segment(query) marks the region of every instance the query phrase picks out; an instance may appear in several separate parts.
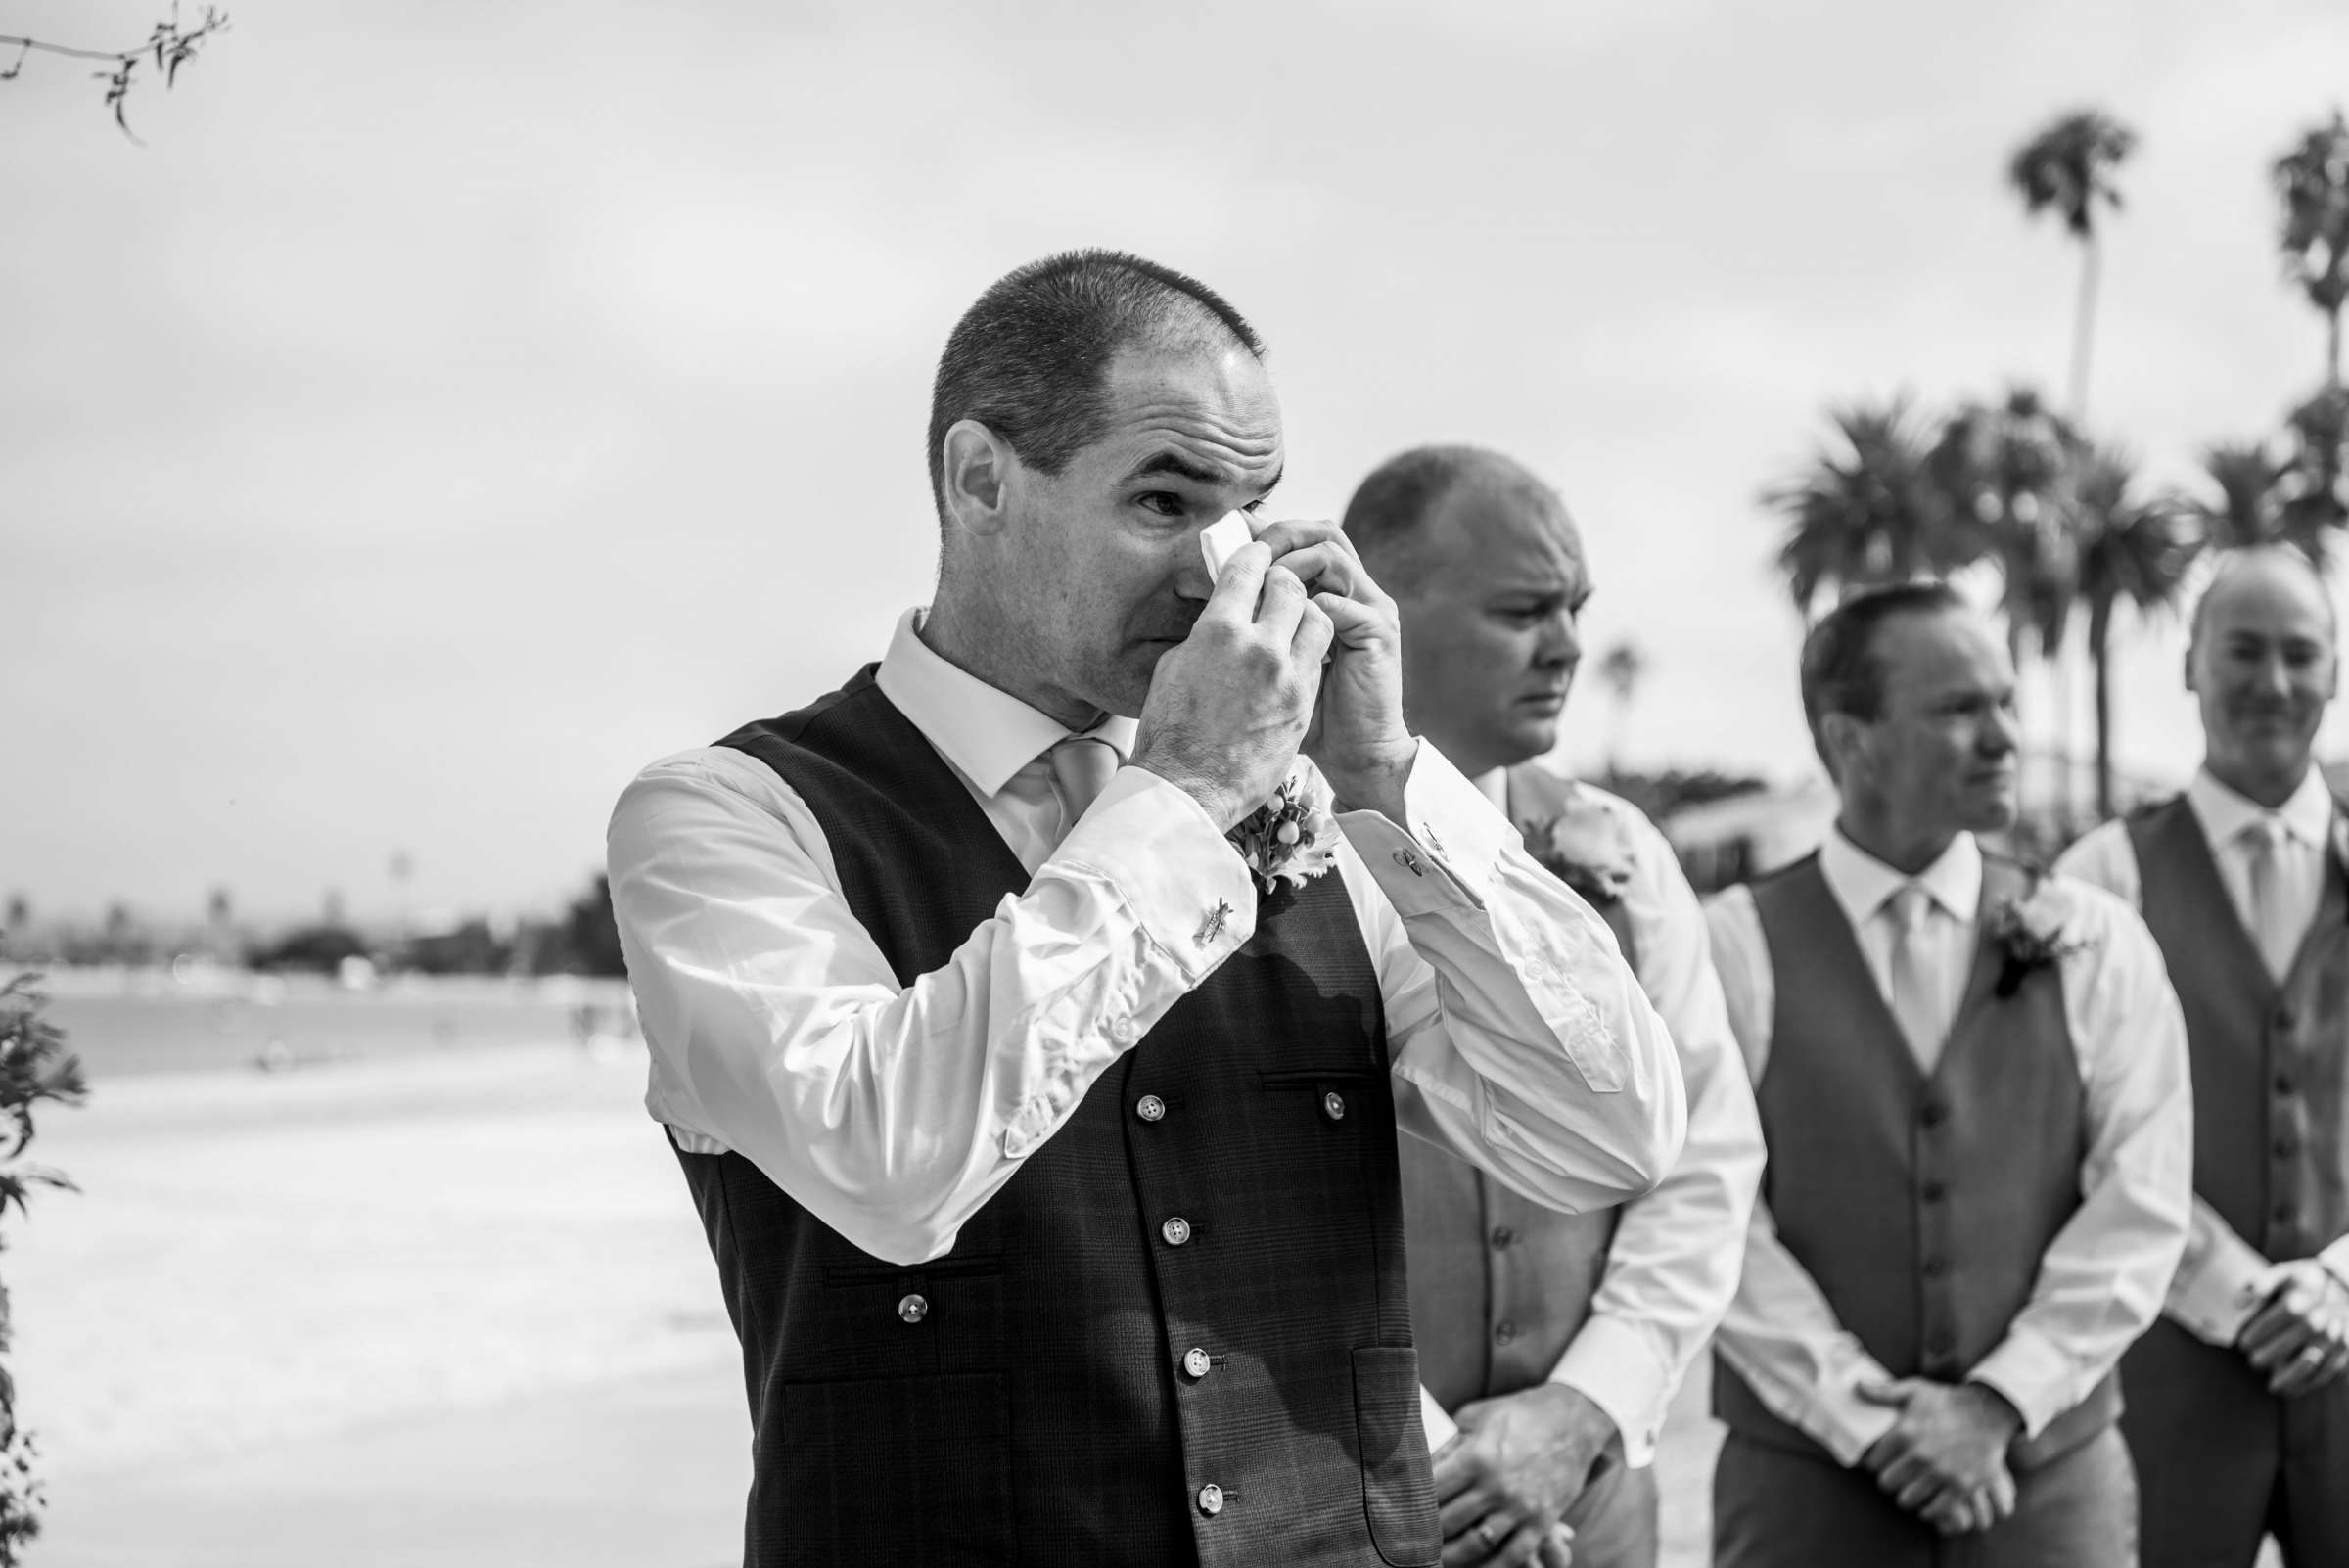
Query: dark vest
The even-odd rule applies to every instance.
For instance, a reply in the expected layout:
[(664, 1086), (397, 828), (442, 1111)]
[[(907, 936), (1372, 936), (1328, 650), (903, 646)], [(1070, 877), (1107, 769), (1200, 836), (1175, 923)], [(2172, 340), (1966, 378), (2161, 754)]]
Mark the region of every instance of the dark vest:
[[(2081, 1202), (2080, 1170), (2087, 1146), (2082, 1082), (2064, 1012), (2061, 973), (2052, 965), (2028, 970), (2008, 997), (1996, 994), (2004, 955), (1987, 937), (1980, 942), (1964, 999), (1933, 1075), (1921, 1073), (1861, 952), (1856, 936), (1813, 855), (1752, 889), (1776, 985), (1772, 1042), (1757, 1097), (1768, 1154), (1763, 1192), (1784, 1246), (1819, 1285), (1838, 1319), (1891, 1374), (1956, 1382), (1996, 1347), (2029, 1298), (2044, 1253)], [(2114, 1421), (2121, 1407), (2117, 1379), (2108, 1376), (2088, 1398), (2011, 1453), (2016, 1468), (2030, 1469), (2072, 1449)], [(1812, 1440), (1773, 1414), (1726, 1364), (1716, 1382), (1716, 1410), (1734, 1431), (1758, 1441), (1817, 1453)], [(2007, 862), (1985, 860), (1982, 918), (2025, 892), (2028, 876)]]
[[(1618, 1205), (1572, 1217), (1535, 1203), (1494, 1180), (1474, 1166), (1418, 1138), (1405, 1136), (1400, 1148), (1410, 1263), (1410, 1301), (1422, 1380), (1447, 1411), (1470, 1401), (1518, 1392), (1544, 1382), (1588, 1318), (1622, 1211)], [(1509, 771), (1510, 816), (1520, 822), (1555, 813), (1555, 801), (1536, 798), (1565, 782), (1522, 766)], [(1619, 898), (1593, 901), (1635, 971), (1638, 962), (1629, 915)]]
[[(1377, 977), (1338, 876), (1264, 899), (1255, 936), (1098, 1079), (1066, 1123), (966, 1224), (945, 1256), (909, 1268), (870, 1257), (812, 1217), (740, 1155), (680, 1155), (714, 1251), (743, 1354), (757, 1442), (745, 1545), (751, 1568), (843, 1563), (1081, 1565), (1434, 1563), (1440, 1543), (1410, 1339), (1392, 1102)], [(803, 797), (825, 833), (848, 903), (906, 985), (936, 968), (1030, 878), (955, 774), (875, 685), (869, 666), (837, 694), (722, 741), (767, 763)]]
[(2238, 1234), (2272, 1260), (2307, 1258), (2349, 1229), (2349, 1098), (2343, 1080), (2349, 1061), (2349, 899), (2340, 865), (2329, 854), (2319, 911), (2282, 985), (2274, 981), (2226, 891), (2199, 821), (2184, 796), (2131, 816), (2127, 828), (2140, 869), (2143, 918), (2160, 947), (2187, 1022), (2194, 1107), (2194, 1188)]

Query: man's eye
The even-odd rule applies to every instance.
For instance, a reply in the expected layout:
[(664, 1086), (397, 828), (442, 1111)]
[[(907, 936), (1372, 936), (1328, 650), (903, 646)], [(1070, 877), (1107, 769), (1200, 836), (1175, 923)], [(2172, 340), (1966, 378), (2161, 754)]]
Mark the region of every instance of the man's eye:
[(1137, 497), (1137, 503), (1145, 509), (1163, 517), (1177, 518), (1187, 515), (1187, 506), (1181, 497), (1171, 492), (1146, 492)]

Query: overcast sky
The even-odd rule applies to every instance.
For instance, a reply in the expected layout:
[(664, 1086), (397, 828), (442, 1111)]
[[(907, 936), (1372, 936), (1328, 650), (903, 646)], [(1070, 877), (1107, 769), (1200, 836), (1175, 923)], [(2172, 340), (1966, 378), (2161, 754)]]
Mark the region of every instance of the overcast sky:
[[(517, 909), (553, 901), (597, 865), (609, 805), (639, 764), (820, 694), (882, 649), (895, 612), (927, 598), (935, 560), (920, 443), (934, 355), (960, 308), (1009, 266), (1078, 244), (1125, 246), (1205, 277), (1268, 337), (1291, 446), (1282, 511), (1334, 516), (1365, 469), (1403, 444), (1464, 438), (1511, 450), (1558, 484), (1585, 527), (1598, 581), (1590, 637), (1637, 636), (1655, 670), (1629, 732), (1634, 760), (1801, 774), (1809, 761), (1791, 676), (1799, 624), (1767, 568), (1776, 531), (1755, 497), (1817, 443), (1827, 403), (1908, 388), (1933, 402), (2064, 376), (2077, 258), (2054, 224), (2027, 225), (2002, 183), (2005, 154), (2055, 111), (2100, 104), (2143, 134), (2109, 243), (2092, 414), (2159, 476), (2183, 476), (2206, 441), (2266, 431), (2321, 373), (2322, 324), (2279, 280), (2265, 164), (2341, 93), (2349, 12), (2336, 2), (1982, 4), (1395, 3), (621, 5), (605, 0), (238, 0), (234, 24), (167, 97), (146, 88), (131, 103), (144, 151), (115, 132), (82, 65), (35, 56), (0, 92), (0, 884), (50, 909), (193, 911), (215, 883), (255, 913), (390, 905), (392, 853), (412, 855), (417, 907)], [(2181, 778), (2196, 754), (2175, 631), (2134, 638), (2121, 689), (2123, 762)], [(161, 0), (0, 0), (0, 30), (104, 45), (143, 35)], [(1568, 757), (1596, 760), (1609, 725), (1600, 692), (1570, 709)]]

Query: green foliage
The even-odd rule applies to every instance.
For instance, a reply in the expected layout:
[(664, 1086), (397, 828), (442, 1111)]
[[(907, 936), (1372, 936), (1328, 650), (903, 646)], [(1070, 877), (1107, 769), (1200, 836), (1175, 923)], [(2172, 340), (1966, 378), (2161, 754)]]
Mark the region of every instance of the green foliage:
[[(87, 1094), (78, 1059), (67, 1052), (62, 1032), (42, 1014), (45, 998), (30, 976), (18, 976), (0, 988), (0, 1221), (5, 1221), (11, 1207), (23, 1214), (32, 1190), (44, 1186), (71, 1190), (71, 1183), (60, 1173), (22, 1160), (35, 1133), (34, 1109), (41, 1104), (79, 1105)], [(16, 1418), (13, 1379), (0, 1364), (0, 1568), (18, 1568), (24, 1545), (37, 1536), (46, 1499), (34, 1468), (36, 1445)], [(10, 1348), (11, 1319), (7, 1292), (0, 1288), (0, 1355)]]

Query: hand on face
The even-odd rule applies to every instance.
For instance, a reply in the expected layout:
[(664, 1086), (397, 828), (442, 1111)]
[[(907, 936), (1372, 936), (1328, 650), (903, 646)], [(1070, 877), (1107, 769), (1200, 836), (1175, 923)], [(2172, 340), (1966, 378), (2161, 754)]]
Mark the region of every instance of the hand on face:
[(1253, 543), (1232, 557), (1187, 639), (1158, 661), (1143, 706), (1132, 761), (1189, 793), (1221, 829), (1228, 830), (1268, 799), (1287, 777), (1311, 718), (1332, 634), (1332, 618), (1312, 601), (1296, 574), (1272, 564), (1269, 550)]
[(1400, 621), (1393, 601), (1372, 580), (1347, 536), (1331, 522), (1289, 522), (1271, 524), (1256, 538), (1277, 564), (1303, 581), (1334, 628), (1329, 665), (1321, 679), (1318, 702), (1305, 748), (1325, 774), (1342, 806), (1379, 809), (1400, 822), (1403, 815), (1403, 788), (1417, 749), (1403, 716)]
[(2296, 1398), (2331, 1383), (2349, 1369), (2349, 1289), (2320, 1262), (2308, 1258), (2273, 1266), (2262, 1281), (2268, 1301), (2245, 1326), (2236, 1341), (2253, 1367), (2268, 1376), (2269, 1392), (2284, 1399)]
[(1435, 1456), (1434, 1473), (1445, 1541), (1442, 1561), (1446, 1568), (1513, 1568), (1520, 1564), (1557, 1561), (1562, 1516), (1587, 1488), (1593, 1468), (1617, 1433), (1611, 1417), (1580, 1391), (1554, 1383), (1463, 1407), (1455, 1415), (1461, 1432)]
[(1867, 1401), (1902, 1410), (1894, 1428), (1871, 1446), (1859, 1462), (1899, 1504), (1948, 1534), (1985, 1529), (2013, 1512), (2015, 1487), (2006, 1463), (2006, 1451), (2020, 1428), (2020, 1418), (2004, 1398), (1978, 1384), (1948, 1385), (1919, 1378), (1905, 1378), (1886, 1383), (1862, 1384), (1858, 1392)]

